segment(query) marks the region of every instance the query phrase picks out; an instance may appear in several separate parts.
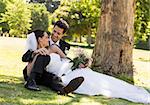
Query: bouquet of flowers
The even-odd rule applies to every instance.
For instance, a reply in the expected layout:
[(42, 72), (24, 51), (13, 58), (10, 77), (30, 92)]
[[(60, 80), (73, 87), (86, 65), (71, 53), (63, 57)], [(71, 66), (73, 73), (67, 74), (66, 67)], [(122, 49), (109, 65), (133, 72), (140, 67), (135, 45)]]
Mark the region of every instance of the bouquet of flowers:
[(74, 70), (78, 68), (82, 68), (89, 67), (91, 65), (92, 59), (86, 55), (86, 53), (82, 50), (84, 49), (78, 48), (76, 52), (75, 50), (76, 54), (76, 57), (72, 59), (74, 60), (70, 61), (73, 62), (73, 67), (72, 65), (71, 69)]

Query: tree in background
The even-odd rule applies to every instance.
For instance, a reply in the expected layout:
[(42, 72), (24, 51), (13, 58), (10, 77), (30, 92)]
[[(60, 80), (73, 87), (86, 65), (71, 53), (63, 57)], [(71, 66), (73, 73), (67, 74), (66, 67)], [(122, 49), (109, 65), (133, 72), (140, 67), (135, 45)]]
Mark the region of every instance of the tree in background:
[(91, 35), (95, 35), (96, 33), (96, 28), (98, 24), (98, 20), (100, 15), (100, 2), (98, 2), (99, 0), (67, 0), (63, 0), (65, 1), (61, 1), (61, 4), (58, 9), (54, 12), (52, 17), (57, 20), (58, 19), (62, 18), (66, 20), (69, 24), (70, 26), (70, 30), (69, 28), (68, 34), (78, 36), (76, 37), (80, 37), (80, 42), (82, 42), (81, 37), (81, 36), (86, 35), (88, 40), (89, 41), (87, 41), (90, 46), (91, 42)]
[[(0, 3), (0, 21), (1, 21), (2, 15), (3, 14), (5, 13), (6, 9), (6, 0), (1, 0)], [(6, 22), (0, 22), (0, 31), (5, 32), (9, 30), (9, 27), (7, 23)]]
[(0, 17), (2, 17), (1, 14), (4, 13), (5, 13), (6, 9), (5, 10), (6, 6), (5, 2), (7, 2), (5, 0), (1, 0), (0, 3)]
[(58, 0), (27, 0), (31, 3), (43, 3), (46, 7), (49, 12), (52, 13), (57, 9), (60, 4), (60, 1)]
[(47, 0), (45, 3), (45, 5), (47, 9), (50, 13), (52, 13), (59, 7), (60, 3), (60, 1), (56, 0), (57, 1), (53, 0)]
[(96, 37), (96, 41), (92, 57), (93, 57), (93, 63), (92, 65), (93, 67), (96, 71), (115, 76), (120, 77), (118, 76), (125, 77), (128, 79), (133, 80), (133, 73), (132, 56), (133, 42), (134, 18), (135, 4), (135, 0), (102, 0), (101, 14), (100, 21), (98, 28), (97, 36)]
[[(61, 18), (63, 18), (68, 21), (70, 25), (70, 29), (67, 34), (71, 36), (70, 40), (78, 42), (85, 42), (86, 38), (89, 45), (94, 42), (93, 40), (95, 37), (97, 31), (98, 19), (101, 13), (99, 9), (100, 9), (101, 5), (100, 0), (19, 0), (0, 0), (0, 31), (6, 32), (10, 32), (11, 36), (16, 36), (21, 37), (22, 35), (20, 34), (26, 34), (28, 30), (32, 31), (38, 28), (39, 29), (47, 30), (48, 26), (48, 23), (52, 24), (51, 23)], [(136, 0), (136, 7), (137, 5), (136, 11), (135, 22), (134, 26), (135, 30), (135, 38), (134, 36), (136, 48), (139, 48), (150, 49), (150, 45), (147, 43), (150, 42), (150, 10), (149, 6), (150, 4), (149, 0)], [(29, 1), (27, 2), (25, 3), (25, 1)], [(32, 18), (31, 16), (32, 13)], [(32, 23), (33, 20), (33, 25)]]
[[(136, 9), (135, 24), (134, 23), (135, 31), (135, 35), (134, 40), (135, 38), (135, 44), (137, 48), (143, 48), (148, 49), (148, 38), (150, 41), (150, 1), (148, 0), (137, 0), (136, 3), (136, 7), (137, 5)], [(149, 47), (150, 49), (150, 44)]]
[(48, 30), (49, 22), (49, 13), (46, 8), (44, 4), (36, 3), (31, 3), (29, 4), (29, 8), (31, 11), (31, 18), (32, 22), (31, 31), (38, 29), (40, 29), (46, 31)]
[(31, 18), (30, 10), (29, 10), (27, 5), (28, 5), (25, 0), (7, 0), (5, 1), (6, 3), (6, 12), (1, 14), (2, 15), (1, 22), (4, 23), (6, 22), (8, 25), (10, 30), (9, 31), (10, 36), (15, 36), (22, 37), (22, 35), (26, 34), (30, 28), (31, 24), (30, 23), (32, 22), (30, 18)]

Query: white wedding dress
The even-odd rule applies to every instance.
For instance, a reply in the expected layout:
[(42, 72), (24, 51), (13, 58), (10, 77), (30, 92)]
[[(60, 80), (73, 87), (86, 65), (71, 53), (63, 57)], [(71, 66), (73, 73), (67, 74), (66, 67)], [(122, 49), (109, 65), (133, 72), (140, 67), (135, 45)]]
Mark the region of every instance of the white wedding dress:
[[(47, 67), (47, 71), (55, 74), (62, 78), (63, 83), (66, 85), (73, 79), (80, 76), (84, 77), (84, 81), (83, 82), (79, 87), (78, 89), (73, 92), (76, 93), (90, 95), (103, 95), (109, 97), (117, 98), (121, 98), (134, 102), (146, 103), (150, 103), (150, 93), (149, 93), (143, 88), (135, 86), (123, 81), (107, 75), (92, 71), (90, 68), (87, 68), (77, 69), (73, 71), (70, 69), (72, 65), (72, 63), (69, 63), (69, 60), (63, 59), (62, 60), (58, 54), (51, 53), (53, 54), (50, 54), (51, 60), (48, 66)], [(64, 74), (66, 75), (63, 75)]]

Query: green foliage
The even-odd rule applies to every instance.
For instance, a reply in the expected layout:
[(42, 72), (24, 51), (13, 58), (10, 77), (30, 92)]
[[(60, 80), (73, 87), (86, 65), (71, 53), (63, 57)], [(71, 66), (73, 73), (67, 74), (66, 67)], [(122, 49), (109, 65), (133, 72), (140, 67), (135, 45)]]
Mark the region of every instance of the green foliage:
[(1, 13), (4, 13), (6, 10), (5, 11), (6, 5), (4, 0), (1, 0), (0, 3), (0, 16), (1, 18)]
[(9, 34), (12, 36), (16, 36), (20, 37), (18, 36), (22, 37), (22, 35), (27, 33), (30, 28), (31, 24), (30, 25), (31, 21), (30, 19), (31, 15), (29, 9), (28, 10), (27, 5), (28, 5), (25, 0), (7, 0), (6, 3), (6, 12), (1, 14), (2, 15), (1, 22), (6, 22), (8, 25), (10, 29)]
[(50, 13), (52, 13), (57, 9), (60, 4), (60, 1), (51, 0), (47, 0), (45, 3), (45, 5), (47, 9)]
[[(4, 14), (6, 10), (6, 0), (1, 0), (0, 3), (0, 21), (2, 17), (3, 12)], [(0, 22), (0, 26), (3, 30), (4, 31), (9, 29), (9, 27), (7, 23), (5, 22)]]
[(34, 30), (39, 29), (47, 31), (48, 30), (49, 20), (49, 13), (46, 8), (44, 4), (36, 3), (35, 4), (33, 3), (28, 4), (30, 5), (29, 8), (31, 11), (31, 16), (32, 16), (31, 18), (32, 22), (31, 31)]
[(143, 41), (147, 41), (148, 37), (150, 37), (150, 7), (149, 9), (150, 5), (150, 1), (148, 0), (137, 0), (136, 3), (136, 14), (134, 28), (135, 26), (135, 44), (142, 40)]
[(46, 7), (49, 12), (52, 13), (57, 9), (60, 4), (60, 1), (58, 0), (30, 0), (30, 3), (43, 3)]
[(98, 24), (98, 20), (100, 15), (100, 1), (98, 0), (77, 0), (64, 0), (66, 1), (62, 1), (60, 6), (54, 13), (52, 17), (56, 20), (62, 18), (64, 19), (69, 23), (70, 27), (68, 34), (73, 35), (78, 35), (76, 36), (83, 35), (95, 35), (96, 33), (96, 29)]
[(49, 13), (46, 8), (44, 4), (34, 3), (36, 4), (31, 3), (29, 4), (24, 0), (2, 0), (4, 1), (0, 1), (0, 7), (1, 5), (0, 12), (1, 13), (0, 15), (1, 19), (0, 24), (1, 27), (6, 30), (6, 29), (9, 30), (10, 37), (11, 36), (23, 37), (21, 36), (28, 33), (27, 32), (30, 30), (32, 31), (36, 29), (39, 29), (47, 31), (49, 23)]
[[(2, 30), (7, 31), (9, 30), (10, 35), (12, 36), (16, 36), (21, 37), (22, 34), (27, 34), (28, 30), (32, 31), (36, 29), (41, 29), (47, 31), (48, 29), (49, 23), (51, 23), (54, 21), (56, 21), (61, 18), (65, 19), (69, 24), (70, 26), (68, 33), (70, 36), (71, 34), (74, 39), (75, 37), (80, 38), (95, 37), (97, 29), (98, 24), (98, 20), (100, 16), (100, 14), (101, 0), (50, 0), (38, 0), (39, 3), (26, 3), (26, 0), (0, 0), (0, 29), (2, 26)], [(139, 46), (143, 46), (143, 43), (147, 48), (148, 44), (147, 43), (150, 36), (150, 7), (149, 9), (150, 4), (149, 0), (137, 0), (136, 3), (136, 8), (135, 25), (134, 23), (135, 31), (135, 43), (137, 47)], [(57, 8), (60, 2), (61, 1), (61, 3), (58, 9)], [(54, 8), (50, 7), (54, 4)], [(50, 13), (46, 10), (48, 10), (54, 14)]]

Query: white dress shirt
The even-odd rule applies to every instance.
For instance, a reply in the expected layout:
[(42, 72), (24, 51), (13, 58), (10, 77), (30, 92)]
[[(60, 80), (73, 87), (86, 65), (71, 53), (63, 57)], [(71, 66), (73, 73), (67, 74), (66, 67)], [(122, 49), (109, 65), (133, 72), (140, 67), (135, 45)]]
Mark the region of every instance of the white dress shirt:
[(59, 39), (56, 43), (52, 41), (51, 37), (49, 38), (50, 44), (50, 46), (54, 44), (59, 45), (57, 46), (61, 46), (59, 44), (60, 40)]

